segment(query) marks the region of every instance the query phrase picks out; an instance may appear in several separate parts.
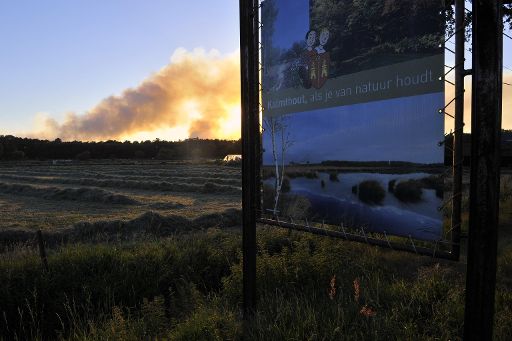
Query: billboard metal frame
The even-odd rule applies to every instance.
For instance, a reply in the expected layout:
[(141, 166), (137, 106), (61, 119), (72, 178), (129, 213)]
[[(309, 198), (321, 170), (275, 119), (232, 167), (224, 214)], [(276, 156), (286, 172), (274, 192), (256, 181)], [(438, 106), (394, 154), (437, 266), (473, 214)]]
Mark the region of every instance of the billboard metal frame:
[[(432, 249), (416, 245), (410, 237), (408, 243), (398, 243), (368, 235), (361, 228), (362, 234), (349, 233), (343, 228), (336, 230), (284, 221), (277, 218), (265, 219), (261, 217), (261, 130), (260, 115), (263, 109), (260, 100), (262, 66), (260, 62), (261, 45), (260, 40), (260, 0), (239, 0), (240, 10), (241, 83), (242, 107), (242, 147), (243, 151), (242, 170), (243, 196), (243, 271), (244, 319), (249, 321), (256, 308), (256, 226), (258, 222), (315, 234), (367, 243), (383, 247), (453, 260), (460, 260), (461, 228), (463, 161), (463, 150), (464, 76), (473, 75), (473, 110), (472, 131), (479, 133), (472, 137), (471, 187), (470, 191), (471, 209), (468, 250), (468, 267), (464, 338), (470, 340), (491, 339), (494, 303), (494, 298), (496, 267), (497, 225), (499, 182), (499, 148), (501, 120), (492, 110), (501, 107), (501, 91), (498, 95), (497, 89), (501, 90), (501, 77), (497, 75), (502, 62), (501, 34), (497, 40), (491, 38), (502, 26), (501, 20), (497, 20), (502, 4), (510, 1), (491, 0), (474, 2), (475, 18), (473, 25), (473, 49), (477, 56), (470, 71), (464, 69), (465, 21), (465, 0), (454, 0), (455, 10), (455, 51), (445, 48), (455, 54), (455, 64), (445, 75), (453, 71), (455, 75), (455, 82), (450, 84), (455, 87), (455, 96), (439, 113), (454, 118), (453, 145), (444, 147), (451, 149), (453, 154), (452, 169), (453, 182), (452, 195), (448, 202), (452, 202), (451, 229), (451, 240), (439, 242), (450, 244), (450, 251), (438, 250), (438, 243)], [(494, 51), (492, 60), (486, 66), (482, 56), (489, 51)], [(455, 114), (446, 113), (446, 107), (453, 102), (455, 106)], [(492, 79), (485, 79), (485, 73), (499, 78), (499, 85)], [(478, 97), (485, 93), (489, 99), (483, 103)], [(479, 38), (487, 42), (478, 44)]]
[[(250, 191), (253, 195), (251, 207), (256, 207), (257, 213), (256, 220), (260, 223), (322, 235), (354, 241), (367, 243), (378, 246), (451, 260), (459, 260), (460, 256), (463, 165), (463, 142), (464, 82), (464, 76), (470, 73), (464, 67), (465, 23), (464, 24), (465, 10), (463, 0), (455, 0), (455, 29), (452, 35), (444, 40), (455, 38), (455, 52), (446, 47), (447, 52), (455, 54), (455, 65), (448, 68), (445, 76), (454, 72), (455, 83), (446, 81), (446, 86), (455, 86), (455, 97), (432, 115), (440, 114), (454, 120), (454, 130), (451, 134), (453, 145), (444, 147), (451, 150), (453, 157), (451, 169), (446, 170), (451, 173), (453, 180), (452, 193), (439, 209), (451, 204), (452, 208), (450, 228), (445, 233), (446, 237), (440, 240), (429, 242), (415, 241), (409, 236), (394, 236), (391, 241), (386, 234), (369, 234), (361, 227), (354, 229), (346, 229), (342, 226), (332, 226), (328, 229), (324, 228), (324, 224), (313, 225), (306, 221), (298, 222), (286, 217), (275, 217), (262, 214), (261, 209), (261, 188), (255, 187)], [(253, 96), (259, 95), (262, 88), (261, 75), (263, 67), (260, 56), (263, 47), (260, 38), (262, 24), (259, 16), (261, 7), (265, 3), (258, 0), (242, 1), (252, 8), (251, 16), (241, 20), (241, 38), (246, 40), (240, 47), (253, 45), (252, 57), (257, 68), (251, 65), (252, 75), (242, 76), (242, 80), (251, 78)], [(245, 121), (242, 122), (244, 134), (242, 140), (255, 155), (244, 154), (246, 168), (251, 164), (256, 164), (257, 169), (243, 168), (243, 174), (249, 177), (249, 171), (253, 171), (253, 176), (261, 181), (261, 128), (260, 115), (264, 109), (259, 96), (258, 103), (252, 107), (253, 116), (241, 115)], [(453, 103), (456, 110), (453, 114), (446, 112), (447, 107)], [(252, 27), (255, 31), (248, 35), (248, 30), (242, 26)], [(253, 122), (250, 128), (248, 122), (257, 118), (257, 122)], [(243, 91), (242, 98), (246, 99)], [(245, 70), (250, 70), (244, 65)], [(444, 144), (445, 140), (439, 143)]]

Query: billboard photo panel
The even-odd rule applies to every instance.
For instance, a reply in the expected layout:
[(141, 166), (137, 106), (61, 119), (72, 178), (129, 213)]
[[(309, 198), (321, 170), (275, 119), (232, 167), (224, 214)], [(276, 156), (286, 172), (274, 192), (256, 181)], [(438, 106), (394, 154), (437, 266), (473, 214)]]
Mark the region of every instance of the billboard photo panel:
[(444, 140), (444, 116), (439, 114), (439, 109), (444, 107), (444, 18), (442, 14), (442, 1), (424, 1), (276, 0), (262, 1), (263, 127), (262, 145), (263, 149), (263, 214), (347, 226), (377, 232), (431, 241), (442, 239), (444, 217), (438, 209), (443, 203), (444, 148), (438, 144)]

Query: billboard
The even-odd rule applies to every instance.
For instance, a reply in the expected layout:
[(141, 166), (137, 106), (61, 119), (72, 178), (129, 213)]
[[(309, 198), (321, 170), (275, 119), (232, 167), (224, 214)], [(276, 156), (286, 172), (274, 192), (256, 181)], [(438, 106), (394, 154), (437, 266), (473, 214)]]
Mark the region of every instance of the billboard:
[(444, 28), (443, 1), (357, 0), (264, 0), (262, 4), (262, 43), (263, 159), (263, 214), (299, 220), (316, 221), (424, 240), (440, 240), (442, 235), (443, 217), (439, 209), (443, 200), (444, 149), (438, 143), (444, 139), (444, 115), (439, 114), (439, 109), (444, 107)]

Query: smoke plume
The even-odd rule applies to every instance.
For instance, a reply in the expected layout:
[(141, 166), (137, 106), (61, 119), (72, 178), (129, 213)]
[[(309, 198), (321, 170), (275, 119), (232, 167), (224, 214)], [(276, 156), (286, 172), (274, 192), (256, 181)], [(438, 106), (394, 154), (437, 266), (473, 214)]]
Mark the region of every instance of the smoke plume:
[[(503, 89), (502, 112), (502, 125), (503, 129), (512, 129), (512, 72), (505, 72), (503, 75)], [(464, 109), (464, 132), (470, 133), (471, 129), (471, 97), (471, 77), (466, 77), (465, 80)], [(455, 95), (454, 88), (452, 85), (447, 84), (446, 91), (446, 104), (453, 99)], [(448, 132), (454, 128), (454, 123), (452, 118), (446, 116), (446, 132)], [(447, 112), (453, 115), (454, 113), (454, 105), (452, 104), (447, 107)]]
[[(143, 81), (137, 87), (128, 89), (119, 95), (106, 98), (84, 114), (68, 113), (62, 123), (50, 117), (39, 118), (38, 135), (48, 138), (60, 138), (64, 140), (102, 140), (127, 138), (141, 132), (150, 132), (181, 127), (188, 129), (188, 137), (213, 138), (239, 138), (240, 98), (239, 52), (222, 56), (215, 50), (209, 52), (199, 49), (189, 52), (184, 49), (178, 49), (173, 55), (169, 64)], [(160, 137), (168, 139), (173, 137)]]

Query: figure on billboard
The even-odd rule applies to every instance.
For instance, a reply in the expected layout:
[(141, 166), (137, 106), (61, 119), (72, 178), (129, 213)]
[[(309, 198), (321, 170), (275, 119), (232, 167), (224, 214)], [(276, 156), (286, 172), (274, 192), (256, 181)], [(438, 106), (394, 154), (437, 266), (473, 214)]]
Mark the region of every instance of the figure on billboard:
[(314, 46), (316, 42), (317, 38), (317, 34), (315, 30), (311, 30), (307, 32), (306, 37), (306, 50), (308, 51), (307, 54), (309, 55), (314, 54)]
[(329, 39), (330, 34), (328, 30), (324, 28), (320, 33), (319, 44), (315, 49), (316, 53), (316, 67), (317, 75), (315, 75), (315, 80), (312, 79), (312, 84), (316, 89), (320, 89), (325, 83), (329, 77), (329, 73), (330, 57), (329, 53), (325, 50), (325, 46)]
[(316, 77), (316, 61), (317, 53), (314, 47), (317, 41), (317, 32), (314, 30), (309, 30), (306, 34), (306, 50), (304, 53), (301, 67), (299, 69), (299, 75), (302, 82), (303, 88), (307, 89), (311, 88), (312, 83), (311, 80)]
[[(315, 30), (309, 30), (306, 35), (306, 50), (303, 57), (303, 67), (299, 69), (299, 74), (304, 88), (308, 90), (312, 86), (317, 89), (320, 89), (325, 83), (329, 77), (330, 54), (325, 49), (330, 34), (328, 30), (324, 28), (321, 32), (318, 39), (318, 35)], [(318, 45), (314, 46), (318, 41)]]
[(329, 34), (330, 35), (328, 30), (324, 28), (321, 32), (320, 35), (319, 42), (319, 46), (318, 46), (315, 48), (318, 54), (322, 54), (326, 52), (324, 47), (326, 44), (329, 38)]

